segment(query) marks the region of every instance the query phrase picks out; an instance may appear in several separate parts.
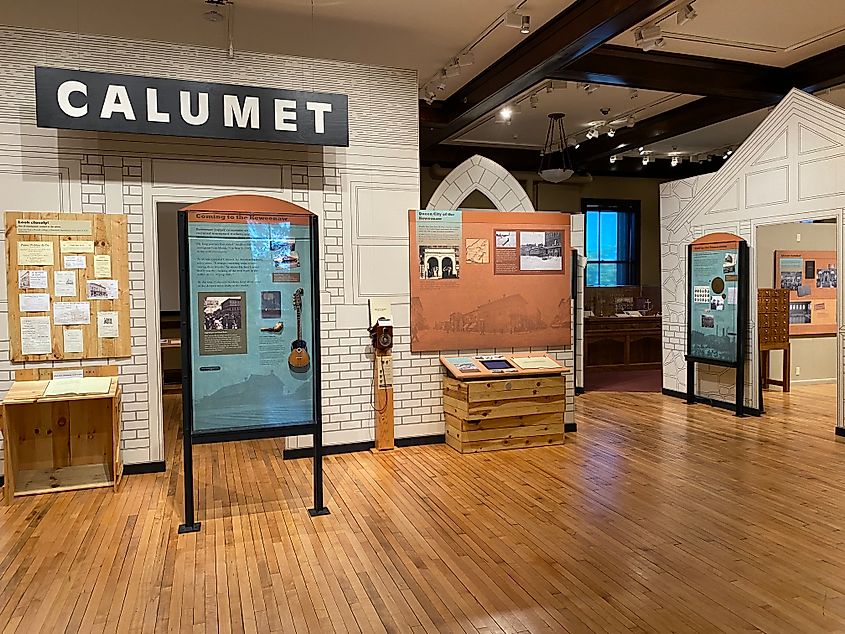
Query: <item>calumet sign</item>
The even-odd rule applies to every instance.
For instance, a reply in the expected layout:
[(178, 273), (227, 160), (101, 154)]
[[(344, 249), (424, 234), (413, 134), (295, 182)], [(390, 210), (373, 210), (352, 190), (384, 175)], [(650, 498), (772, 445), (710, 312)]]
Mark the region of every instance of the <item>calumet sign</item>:
[(348, 146), (348, 97), (341, 94), (297, 91), (92, 72), (57, 68), (35, 67), (37, 122), (39, 127), (96, 131), (309, 144), (325, 146)]

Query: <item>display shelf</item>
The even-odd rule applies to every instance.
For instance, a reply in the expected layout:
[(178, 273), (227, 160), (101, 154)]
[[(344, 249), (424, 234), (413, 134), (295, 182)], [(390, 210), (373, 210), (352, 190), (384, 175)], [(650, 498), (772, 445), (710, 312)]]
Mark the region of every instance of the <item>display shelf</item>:
[(47, 493), (87, 489), (114, 486), (114, 480), (107, 465), (101, 463), (37, 470), (27, 470), (19, 471), (16, 476), (16, 489), (14, 493), (15, 497)]
[[(116, 490), (121, 480), (123, 466), (120, 454), (120, 404), (121, 392), (113, 365), (85, 369), (87, 374), (111, 377), (109, 391), (103, 394), (66, 395), (51, 397), (42, 396), (49, 382), (43, 379), (44, 373), (52, 373), (52, 369), (23, 370), (16, 373), (16, 379), (3, 401), (3, 435), (5, 443), (5, 496), (8, 503), (18, 496), (111, 486)], [(37, 377), (43, 380), (26, 380)]]

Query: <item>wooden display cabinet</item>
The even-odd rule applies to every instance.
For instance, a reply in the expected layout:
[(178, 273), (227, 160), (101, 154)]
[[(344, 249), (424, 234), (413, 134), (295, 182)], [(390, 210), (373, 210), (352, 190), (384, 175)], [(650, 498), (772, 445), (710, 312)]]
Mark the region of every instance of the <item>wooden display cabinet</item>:
[(461, 453), (470, 453), (513, 448), (535, 447), (562, 444), (564, 440), (565, 389), (565, 367), (554, 371), (546, 371), (545, 375), (528, 376), (506, 375), (500, 377), (462, 377), (444, 376), (443, 381), (443, 396), (446, 427), (446, 443)]
[(120, 454), (120, 390), (115, 367), (86, 368), (87, 376), (112, 376), (109, 393), (92, 395), (68, 395), (43, 397), (52, 369), (16, 371), (16, 379), (3, 401), (3, 434), (5, 442), (5, 495), (7, 503), (20, 496), (112, 486), (116, 491), (121, 479), (123, 466)]
[[(789, 321), (790, 301), (790, 289), (760, 288), (758, 292), (757, 299), (758, 325), (758, 348), (760, 355), (761, 377), (761, 384), (764, 389), (768, 388), (770, 383), (780, 385), (785, 393), (790, 391), (791, 358), (790, 347), (790, 325)], [(783, 350), (782, 378), (780, 381), (769, 378), (770, 354), (772, 350)]]

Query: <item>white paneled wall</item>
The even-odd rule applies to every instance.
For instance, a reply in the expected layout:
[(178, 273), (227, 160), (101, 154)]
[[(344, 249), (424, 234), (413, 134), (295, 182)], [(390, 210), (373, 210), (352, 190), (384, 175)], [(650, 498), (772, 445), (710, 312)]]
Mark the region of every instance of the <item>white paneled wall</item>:
[[(365, 441), (373, 438), (371, 361), (366, 333), (368, 296), (384, 296), (393, 300), (397, 327), (396, 395), (397, 437), (443, 433), (438, 364), (434, 355), (410, 355), (408, 322), (407, 209), (419, 206), (417, 83), (415, 72), (336, 62), (238, 52), (231, 61), (223, 51), (155, 42), (128, 41), (103, 37), (3, 28), (0, 37), (4, 70), (0, 80), (0, 209), (128, 214), (129, 221), (133, 344), (131, 358), (111, 361), (118, 366), (125, 395), (122, 415), (124, 460), (129, 464), (163, 460), (160, 380), (158, 276), (174, 276), (176, 271), (158, 271), (156, 215), (157, 203), (187, 203), (233, 193), (267, 194), (295, 202), (318, 214), (322, 229), (322, 314), (325, 443), (329, 444)], [(34, 66), (55, 66), (193, 80), (344, 93), (349, 96), (350, 147), (334, 148), (45, 130), (35, 127)], [(15, 364), (10, 363), (5, 285), (0, 293), (0, 394), (9, 388)], [(56, 367), (75, 366), (78, 362), (55, 362)], [(306, 441), (293, 438), (289, 447)]]
[[(792, 90), (717, 173), (661, 184), (661, 218), (664, 388), (680, 392), (686, 392), (686, 332), (687, 244), (708, 232), (727, 231), (743, 237), (751, 248), (751, 263), (756, 262), (755, 248), (757, 228), (763, 225), (836, 217), (839, 229), (839, 270), (842, 270), (843, 215), (845, 204), (845, 110), (797, 90)], [(730, 402), (735, 398), (735, 370), (698, 364), (699, 376), (696, 391), (699, 395)], [(839, 389), (837, 401), (837, 425), (843, 425), (843, 342), (845, 338), (843, 295), (840, 285), (837, 297), (839, 332), (835, 343), (839, 357)], [(746, 406), (759, 409), (759, 378), (756, 346), (750, 345), (747, 359)], [(752, 266), (750, 272), (751, 303), (749, 341), (757, 341), (756, 306), (756, 267)]]

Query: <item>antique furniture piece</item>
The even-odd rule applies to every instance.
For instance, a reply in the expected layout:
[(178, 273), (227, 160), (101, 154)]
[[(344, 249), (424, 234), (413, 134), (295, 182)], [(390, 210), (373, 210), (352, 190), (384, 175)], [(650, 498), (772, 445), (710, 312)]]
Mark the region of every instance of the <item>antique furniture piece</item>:
[(585, 317), (585, 365), (589, 368), (640, 369), (658, 368), (662, 367), (662, 350), (661, 346), (662, 324), (660, 316), (627, 317)]
[[(790, 289), (772, 289), (758, 289), (757, 305), (758, 309), (758, 328), (759, 336), (758, 341), (761, 363), (761, 381), (763, 389), (768, 388), (769, 383), (782, 386), (783, 392), (790, 392), (791, 359), (790, 350)], [(769, 357), (772, 350), (783, 350), (782, 378), (780, 381), (769, 378)]]

